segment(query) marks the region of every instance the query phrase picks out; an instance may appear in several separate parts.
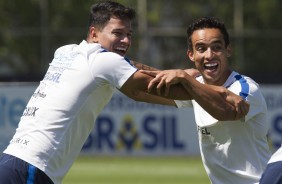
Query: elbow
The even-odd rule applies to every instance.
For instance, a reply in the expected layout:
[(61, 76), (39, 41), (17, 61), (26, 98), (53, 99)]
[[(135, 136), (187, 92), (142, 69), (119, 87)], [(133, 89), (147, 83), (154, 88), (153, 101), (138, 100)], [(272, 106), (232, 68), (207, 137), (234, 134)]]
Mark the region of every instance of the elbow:
[(220, 115), (222, 116), (214, 116), (214, 118), (220, 121), (232, 121), (236, 120), (234, 116), (224, 116)]
[(214, 111), (213, 117), (218, 120), (221, 121), (232, 121), (237, 120), (243, 117), (237, 117), (237, 112), (235, 108), (228, 106), (226, 107), (225, 107), (219, 110), (219, 108), (215, 113)]
[(222, 121), (234, 121), (244, 118), (245, 116), (244, 114), (240, 114), (235, 110), (227, 112), (225, 111), (221, 113), (223, 114), (219, 115), (219, 114), (215, 116), (214, 116), (217, 120)]
[(234, 118), (229, 116), (223, 115), (216, 115), (212, 117), (214, 117), (214, 118), (220, 121), (227, 121), (234, 120)]

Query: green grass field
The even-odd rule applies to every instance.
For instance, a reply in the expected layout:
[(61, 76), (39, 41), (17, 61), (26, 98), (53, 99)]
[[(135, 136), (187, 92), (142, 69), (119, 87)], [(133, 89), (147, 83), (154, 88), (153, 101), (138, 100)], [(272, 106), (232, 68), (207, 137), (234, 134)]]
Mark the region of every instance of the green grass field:
[(151, 157), (147, 158), (141, 157), (106, 157), (108, 158), (100, 157), (80, 157), (75, 162), (70, 171), (64, 180), (62, 184), (209, 184), (209, 181), (199, 157)]

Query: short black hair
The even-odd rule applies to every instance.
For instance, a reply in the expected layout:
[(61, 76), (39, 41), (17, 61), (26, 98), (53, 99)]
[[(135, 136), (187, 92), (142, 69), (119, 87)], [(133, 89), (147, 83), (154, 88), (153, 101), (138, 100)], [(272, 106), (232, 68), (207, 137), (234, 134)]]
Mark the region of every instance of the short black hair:
[(90, 11), (89, 27), (93, 26), (99, 29), (103, 29), (104, 27), (110, 19), (112, 17), (116, 17), (120, 19), (128, 19), (132, 21), (134, 19), (135, 19), (136, 14), (135, 10), (129, 7), (126, 7), (121, 4), (120, 3), (108, 0), (106, 1), (101, 1), (97, 3), (92, 5)]
[(224, 41), (225, 41), (225, 45), (226, 47), (230, 44), (229, 35), (225, 26), (223, 22), (221, 22), (218, 18), (214, 17), (205, 17), (194, 20), (187, 29), (187, 35), (188, 49), (192, 51), (193, 50), (191, 37), (194, 31), (206, 28), (215, 28), (220, 30), (223, 35)]

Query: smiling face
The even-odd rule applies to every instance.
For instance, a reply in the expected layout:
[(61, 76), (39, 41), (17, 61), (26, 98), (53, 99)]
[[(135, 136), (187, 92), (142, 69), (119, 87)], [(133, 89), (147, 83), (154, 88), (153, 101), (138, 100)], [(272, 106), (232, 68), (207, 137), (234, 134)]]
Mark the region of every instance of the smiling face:
[(124, 57), (126, 53), (131, 44), (132, 29), (131, 28), (131, 22), (128, 18), (123, 20), (113, 17), (111, 17), (107, 24), (103, 27), (105, 28), (99, 29), (94, 27), (90, 27), (89, 33), (87, 41), (90, 43), (97, 43), (101, 44), (102, 47), (109, 51), (114, 52)]
[(205, 83), (215, 85), (223, 85), (227, 79), (231, 72), (228, 66), (228, 59), (231, 55), (231, 50), (230, 45), (226, 46), (223, 36), (219, 29), (213, 28), (205, 28), (194, 31), (191, 37), (192, 45), (192, 50), (187, 50), (187, 54), (191, 61), (195, 63), (195, 67), (199, 70), (202, 75), (204, 79)]

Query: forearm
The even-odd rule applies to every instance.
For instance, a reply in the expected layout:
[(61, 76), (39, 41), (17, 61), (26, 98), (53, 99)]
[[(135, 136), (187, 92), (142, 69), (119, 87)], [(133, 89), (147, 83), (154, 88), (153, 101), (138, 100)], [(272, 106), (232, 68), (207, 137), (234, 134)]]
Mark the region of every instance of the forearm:
[(243, 117), (248, 113), (249, 109), (249, 104), (239, 96), (229, 91), (225, 88), (221, 86), (218, 86), (203, 84), (199, 82), (193, 77), (186, 72), (182, 70), (165, 70), (161, 71), (140, 71), (155, 78), (149, 82), (148, 88), (149, 92), (155, 95), (159, 95), (164, 97), (173, 99), (178, 100), (188, 100), (193, 99), (197, 101), (208, 113), (214, 117), (219, 120), (232, 120), (239, 119)]
[(135, 100), (135, 101), (151, 103), (155, 104), (164, 105), (172, 106), (176, 107), (176, 104), (174, 100), (172, 99), (166, 98), (159, 96), (153, 95), (146, 92), (140, 91), (135, 91), (134, 95), (129, 97)]
[(140, 70), (142, 69), (143, 70), (155, 71), (159, 70), (159, 69), (149, 66), (139, 62), (131, 60), (131, 64)]
[(170, 87), (168, 94), (165, 94), (165, 88), (162, 88), (160, 91), (156, 88), (152, 88), (149, 93), (154, 95), (161, 96), (161, 97), (176, 100), (191, 100), (193, 99), (189, 92), (180, 84), (175, 84)]
[(152, 77), (142, 73), (139, 71), (138, 71), (132, 75), (119, 90), (124, 94), (130, 98), (136, 101), (151, 103), (163, 105), (175, 106), (176, 108), (176, 105), (173, 99), (166, 98), (159, 96), (147, 93), (147, 87), (149, 83), (149, 82), (152, 78)]
[(181, 80), (181, 83), (187, 91), (198, 104), (202, 107), (211, 115), (215, 118), (219, 120), (232, 120), (240, 118), (236, 116), (237, 114), (235, 107), (229, 103), (226, 99), (228, 95), (227, 91), (228, 90), (224, 88), (219, 86), (214, 86), (210, 85), (202, 84), (188, 76), (187, 78), (187, 76)]

